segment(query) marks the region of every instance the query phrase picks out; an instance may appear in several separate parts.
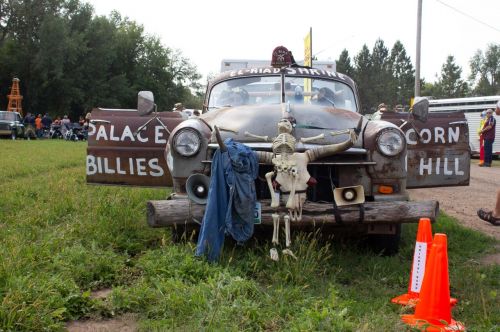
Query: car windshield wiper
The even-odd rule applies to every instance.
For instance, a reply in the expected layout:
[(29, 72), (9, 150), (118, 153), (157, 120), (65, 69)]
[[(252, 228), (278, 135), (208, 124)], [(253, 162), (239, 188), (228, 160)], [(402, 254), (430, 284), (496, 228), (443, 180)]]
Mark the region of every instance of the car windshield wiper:
[(324, 97), (324, 101), (325, 100), (331, 104), (331, 105), (335, 107), (335, 103), (331, 100), (328, 98)]

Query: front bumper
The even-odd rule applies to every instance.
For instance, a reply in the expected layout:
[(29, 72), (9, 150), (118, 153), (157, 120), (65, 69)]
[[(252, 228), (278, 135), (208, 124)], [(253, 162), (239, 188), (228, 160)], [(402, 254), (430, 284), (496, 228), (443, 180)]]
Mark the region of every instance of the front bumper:
[[(308, 202), (305, 203), (301, 221), (292, 223), (292, 227), (309, 225), (317, 226), (326, 225), (336, 226), (357, 225), (377, 225), (411, 223), (416, 223), (421, 218), (429, 218), (432, 222), (436, 219), (439, 209), (438, 201), (390, 201), (368, 202), (363, 203), (364, 211), (360, 210), (359, 206), (342, 207), (337, 215), (341, 218), (336, 218), (332, 204)], [(147, 206), (147, 219), (150, 227), (164, 227), (185, 224), (200, 224), (203, 218), (206, 205), (195, 204), (185, 196), (181, 196), (174, 199), (157, 201), (148, 201)], [(277, 211), (270, 207), (270, 200), (261, 200), (262, 214), (261, 225), (273, 225), (272, 214)], [(288, 213), (283, 207), (278, 213), (283, 214)]]

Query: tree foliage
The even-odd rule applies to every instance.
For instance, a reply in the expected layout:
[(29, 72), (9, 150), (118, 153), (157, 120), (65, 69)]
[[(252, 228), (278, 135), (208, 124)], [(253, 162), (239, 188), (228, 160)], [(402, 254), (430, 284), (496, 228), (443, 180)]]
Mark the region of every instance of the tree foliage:
[[(355, 57), (352, 65), (348, 51), (344, 48), (337, 61), (337, 71), (346, 74), (354, 79), (358, 85), (362, 111), (366, 113), (372, 113), (380, 102), (386, 103), (391, 108), (399, 104), (408, 109), (414, 95), (415, 71), (409, 55), (400, 41), (396, 41), (390, 52), (382, 40), (378, 38), (371, 53), (366, 43)], [(434, 84), (421, 79), (421, 95), (439, 98), (454, 98), (470, 96), (477, 96), (496, 95), (500, 94), (500, 44), (490, 44), (485, 52), (478, 50), (470, 62), (471, 74), (467, 83), (462, 77), (462, 69), (455, 63), (455, 59), (452, 55), (448, 56), (442, 67), (440, 75)]]
[(382, 40), (378, 39), (375, 44), (372, 53), (372, 57), (371, 92), (371, 97), (375, 100), (384, 100), (387, 96), (387, 88), (386, 84), (391, 81), (391, 73), (389, 57), (389, 51)]
[(414, 94), (415, 73), (410, 58), (406, 53), (406, 51), (403, 45), (400, 41), (396, 41), (391, 51), (389, 63), (390, 63), (390, 70), (391, 76), (387, 79), (390, 81), (389, 88), (390, 88), (388, 102), (393, 105), (396, 104), (407, 105)]
[(351, 63), (351, 60), (348, 52), (345, 48), (341, 53), (338, 60), (336, 62), (336, 70), (341, 73), (345, 74), (351, 77), (355, 76), (354, 75), (354, 69)]
[[(143, 27), (114, 11), (108, 16), (96, 16), (90, 5), (79, 0), (2, 0), (0, 4), (0, 108), (5, 108), (13, 77), (20, 77), (24, 111), (36, 113), (49, 113), (53, 116), (67, 114), (74, 119), (95, 107), (135, 108), (137, 91), (144, 90), (153, 91), (159, 110), (170, 110), (175, 102), (183, 101), (188, 108), (201, 108), (202, 94), (197, 69), (180, 51), (165, 47), (157, 37), (146, 34)], [(379, 103), (383, 102), (393, 107), (397, 104), (408, 106), (413, 95), (415, 74), (411, 60), (401, 42), (397, 41), (389, 51), (382, 39), (377, 39), (371, 51), (366, 43), (352, 59), (347, 50), (343, 50), (337, 62), (337, 70), (353, 78), (358, 84), (362, 110), (370, 113)], [(489, 95), (500, 94), (500, 44), (490, 44), (485, 51), (478, 50), (470, 62), (471, 73), (468, 84), (461, 78), (462, 69), (456, 65), (453, 56), (448, 57), (435, 84), (422, 81), (422, 95), (447, 98), (469, 95)]]
[(78, 0), (14, 0), (0, 2), (0, 105), (6, 105), (13, 77), (20, 77), (24, 111), (36, 113), (48, 113), (53, 116), (67, 114), (74, 119), (96, 107), (135, 108), (137, 91), (152, 90), (160, 110), (169, 110), (175, 102), (189, 100), (188, 107), (200, 107), (200, 86), (198, 82), (200, 76), (193, 65), (179, 51), (163, 46), (157, 37), (147, 35), (142, 26), (114, 11), (108, 16), (96, 16), (91, 6)]
[(355, 65), (354, 74), (354, 78), (358, 85), (361, 102), (362, 106), (365, 107), (368, 105), (374, 105), (370, 102), (374, 99), (371, 93), (371, 88), (373, 76), (372, 67), (372, 58), (369, 50), (366, 43), (358, 54), (354, 59)]
[[(346, 49), (342, 52), (337, 64), (337, 71), (345, 70), (348, 75), (353, 77), (358, 84), (360, 97), (363, 111), (369, 113), (373, 112), (378, 104), (384, 102), (392, 107), (399, 104), (408, 106), (413, 93), (414, 81), (414, 70), (410, 58), (407, 54), (401, 42), (397, 41), (390, 51), (382, 40), (378, 39), (375, 44), (371, 53), (370, 52), (367, 45), (363, 45), (362, 49), (354, 58), (354, 67), (350, 67), (350, 61)], [(347, 73), (348, 69), (352, 74)]]
[(468, 86), (466, 82), (461, 79), (462, 70), (459, 66), (455, 64), (455, 60), (453, 56), (448, 56), (445, 64), (443, 64), (440, 77), (434, 88), (434, 96), (438, 98), (455, 98), (466, 97), (468, 90)]
[(469, 78), (475, 85), (473, 92), (476, 95), (496, 95), (500, 94), (500, 44), (490, 44), (484, 53), (479, 49), (470, 61), (471, 74)]

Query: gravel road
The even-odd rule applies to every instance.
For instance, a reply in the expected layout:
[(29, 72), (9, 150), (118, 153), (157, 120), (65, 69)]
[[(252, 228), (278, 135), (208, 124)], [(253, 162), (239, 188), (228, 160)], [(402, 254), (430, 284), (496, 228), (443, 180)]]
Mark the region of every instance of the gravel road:
[(500, 240), (500, 226), (494, 226), (478, 218), (477, 211), (481, 207), (489, 209), (493, 209), (495, 202), (496, 192), (500, 185), (500, 161), (495, 160), (493, 164), (496, 167), (487, 168), (479, 167), (475, 164), (471, 164), (470, 185), (463, 187), (453, 187), (409, 190), (411, 200), (438, 200), (440, 205), (440, 210), (451, 216), (455, 217), (463, 225), (482, 232)]

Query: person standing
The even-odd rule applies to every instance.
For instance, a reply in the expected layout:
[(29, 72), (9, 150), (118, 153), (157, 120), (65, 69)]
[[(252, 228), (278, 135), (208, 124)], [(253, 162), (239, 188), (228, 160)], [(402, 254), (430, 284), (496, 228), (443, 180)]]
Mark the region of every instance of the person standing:
[(25, 117), (23, 121), (23, 122), (25, 126), (25, 136), (28, 140), (36, 137), (35, 124), (35, 117), (29, 112), (28, 112)]
[(484, 164), (479, 167), (491, 167), (492, 159), (492, 155), (493, 143), (495, 139), (496, 121), (493, 115), (493, 109), (488, 109), (486, 112), (486, 118), (484, 126), (481, 132), (484, 142), (484, 154), (485, 152), (484, 160)]
[(61, 131), (63, 135), (64, 136), (65, 136), (67, 132), (71, 127), (71, 121), (68, 117), (67, 115), (64, 115), (62, 120), (61, 121)]
[(46, 113), (41, 120), (43, 129), (49, 130), (52, 123), (53, 122), (51, 118), (48, 113)]
[(88, 130), (91, 118), (91, 112), (87, 112), (85, 116), (85, 121), (84, 126), (85, 130)]
[(373, 120), (380, 120), (384, 112), (387, 112), (387, 107), (385, 103), (382, 103), (378, 105), (377, 110), (375, 113), (373, 113), (370, 119)]
[(395, 106), (393, 112), (397, 113), (404, 112), (404, 108), (402, 104), (399, 104)]
[(35, 120), (36, 135), (38, 139), (39, 138), (42, 136), (42, 119), (41, 114), (38, 114)]
[(483, 136), (481, 132), (484, 127), (484, 126), (486, 119), (486, 111), (483, 111), (480, 116), (480, 121), (477, 133), (478, 133), (480, 146), (479, 165), (485, 164), (484, 163), (484, 140)]
[(188, 115), (184, 112), (185, 108), (183, 104), (181, 103), (177, 103), (174, 105), (173, 112), (176, 112), (180, 113), (183, 119), (187, 119), (188, 117)]

